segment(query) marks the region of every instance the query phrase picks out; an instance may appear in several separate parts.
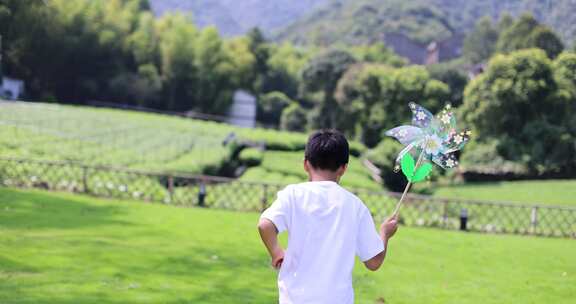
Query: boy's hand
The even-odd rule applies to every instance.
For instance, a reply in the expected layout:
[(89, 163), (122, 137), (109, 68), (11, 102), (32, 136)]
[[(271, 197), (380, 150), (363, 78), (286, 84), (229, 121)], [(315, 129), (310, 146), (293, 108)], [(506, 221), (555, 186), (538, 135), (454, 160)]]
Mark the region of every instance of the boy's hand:
[(280, 247), (273, 251), (272, 258), (271, 266), (276, 269), (279, 270), (283, 262), (284, 258), (284, 249), (283, 251)]
[(396, 232), (398, 228), (398, 215), (394, 214), (384, 222), (381, 224), (380, 231), (382, 238), (386, 239), (390, 239)]

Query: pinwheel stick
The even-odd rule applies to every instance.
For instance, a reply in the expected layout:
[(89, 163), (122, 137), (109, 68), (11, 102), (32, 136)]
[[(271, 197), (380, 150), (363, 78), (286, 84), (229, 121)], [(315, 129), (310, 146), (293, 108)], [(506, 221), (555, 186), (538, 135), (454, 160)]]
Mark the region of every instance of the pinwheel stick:
[[(402, 195), (395, 208), (393, 214), (394, 217), (399, 215), (399, 212), (402, 205), (402, 203), (410, 188), (412, 184), (412, 182), (409, 178), (407, 185), (406, 185)], [(413, 170), (417, 170), (421, 164), (423, 160), (425, 150), (423, 148), (419, 156), (415, 166)]]

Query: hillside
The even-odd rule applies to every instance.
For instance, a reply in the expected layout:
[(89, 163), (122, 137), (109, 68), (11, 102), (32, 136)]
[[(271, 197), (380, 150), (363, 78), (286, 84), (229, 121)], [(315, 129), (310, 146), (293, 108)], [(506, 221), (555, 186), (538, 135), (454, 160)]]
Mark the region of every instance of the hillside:
[[(176, 171), (184, 173), (235, 176), (238, 168), (250, 167), (243, 179), (252, 180), (257, 176), (257, 180), (281, 183), (305, 181), (306, 177), (301, 166), (303, 151), (307, 138), (307, 134), (264, 129), (241, 128), (226, 124), (157, 114), (111, 109), (24, 102), (0, 102), (0, 158), (20, 158), (50, 161), (73, 161), (91, 165), (103, 165), (155, 171)], [(383, 186), (371, 179), (369, 171), (363, 166), (358, 157), (351, 157), (351, 172), (355, 172), (341, 182), (348, 187), (381, 190)], [(244, 149), (244, 143), (264, 143), (267, 149), (263, 152), (253, 148)], [(358, 156), (364, 148), (361, 144), (352, 141), (352, 150)], [(247, 156), (239, 151), (248, 152)]]
[(550, 1), (546, 0), (496, 0), (478, 1), (456, 0), (335, 0), (330, 3), (312, 12), (288, 27), (278, 32), (276, 36), (278, 40), (287, 40), (302, 44), (310, 43), (324, 45), (340, 42), (348, 44), (367, 43), (382, 40), (385, 33), (397, 33), (405, 35), (418, 42), (425, 43), (435, 40), (443, 40), (455, 34), (470, 31), (480, 17), (487, 15), (497, 18), (504, 12), (510, 12), (514, 17), (527, 11), (535, 15), (538, 20), (553, 27), (563, 38), (569, 44), (573, 42), (576, 35), (576, 13), (576, 2), (569, 0)]
[(244, 0), (240, 1), (234, 0), (149, 0), (152, 8), (156, 15), (161, 15), (167, 12), (174, 11), (191, 12), (196, 23), (201, 26), (214, 25), (218, 28), (221, 33), (228, 36), (241, 34), (254, 27), (260, 27), (263, 31), (268, 32), (275, 29), (286, 26), (317, 6), (325, 3), (329, 0), (276, 0), (272, 1), (266, 0)]

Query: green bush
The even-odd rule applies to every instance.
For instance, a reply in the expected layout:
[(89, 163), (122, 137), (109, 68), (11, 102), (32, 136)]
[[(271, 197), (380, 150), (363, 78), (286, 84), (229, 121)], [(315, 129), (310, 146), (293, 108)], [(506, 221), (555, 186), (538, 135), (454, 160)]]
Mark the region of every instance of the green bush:
[(517, 162), (506, 160), (498, 154), (499, 141), (494, 139), (486, 143), (481, 143), (477, 141), (473, 140), (468, 143), (466, 148), (463, 152), (461, 159), (460, 169), (463, 171), (474, 172), (493, 175), (504, 175), (508, 174), (517, 175), (523, 175), (528, 173), (528, 169), (526, 165), (521, 162)]
[(352, 156), (359, 157), (366, 151), (366, 147), (361, 143), (357, 141), (350, 141), (349, 144), (350, 153)]
[(298, 131), (302, 132), (305, 131), (307, 123), (307, 112), (296, 103), (292, 103), (292, 104), (285, 108), (282, 113), (280, 123), (281, 129), (289, 131)]
[(367, 159), (376, 165), (381, 171), (381, 176), (387, 188), (393, 191), (402, 191), (406, 184), (406, 179), (400, 174), (394, 171), (396, 157), (403, 147), (402, 145), (392, 138), (384, 138), (376, 147), (368, 151), (366, 154)]
[(263, 95), (259, 97), (258, 104), (258, 111), (257, 116), (259, 121), (268, 124), (279, 125), (281, 116), (284, 109), (294, 102), (283, 93), (275, 91)]
[[(575, 111), (571, 80), (573, 76), (569, 57), (561, 56), (555, 61), (551, 61), (543, 50), (529, 49), (514, 52), (508, 55), (498, 55), (492, 58), (485, 72), (470, 82), (465, 91), (464, 103), (459, 109), (464, 124), (473, 131), (476, 141), (495, 148), (489, 152), (494, 154), (495, 168), (499, 159), (521, 164), (527, 168), (532, 175), (549, 174), (547, 173), (573, 174), (576, 170), (574, 136), (570, 121), (574, 117)], [(472, 149), (466, 149), (465, 154)]]
[(240, 153), (238, 158), (239, 158), (240, 163), (250, 167), (255, 166), (257, 166), (261, 164), (263, 157), (263, 151), (257, 148), (244, 148)]

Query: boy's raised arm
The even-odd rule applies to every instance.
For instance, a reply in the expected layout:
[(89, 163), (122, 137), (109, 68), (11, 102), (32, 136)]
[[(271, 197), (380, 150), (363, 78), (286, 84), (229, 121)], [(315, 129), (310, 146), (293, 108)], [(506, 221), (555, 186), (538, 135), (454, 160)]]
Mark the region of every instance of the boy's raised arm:
[(397, 215), (393, 215), (393, 216), (389, 218), (381, 225), (380, 230), (380, 236), (384, 244), (384, 250), (375, 256), (368, 260), (364, 262), (365, 265), (369, 270), (374, 271), (378, 270), (382, 264), (385, 258), (387, 250), (388, 244), (388, 240), (394, 235), (397, 230), (398, 226), (398, 220)]
[(278, 241), (278, 231), (276, 227), (273, 222), (265, 218), (261, 218), (258, 224), (258, 228), (261, 238), (269, 253), (272, 259), (271, 265), (276, 269), (280, 268), (284, 258), (284, 250), (279, 246)]

